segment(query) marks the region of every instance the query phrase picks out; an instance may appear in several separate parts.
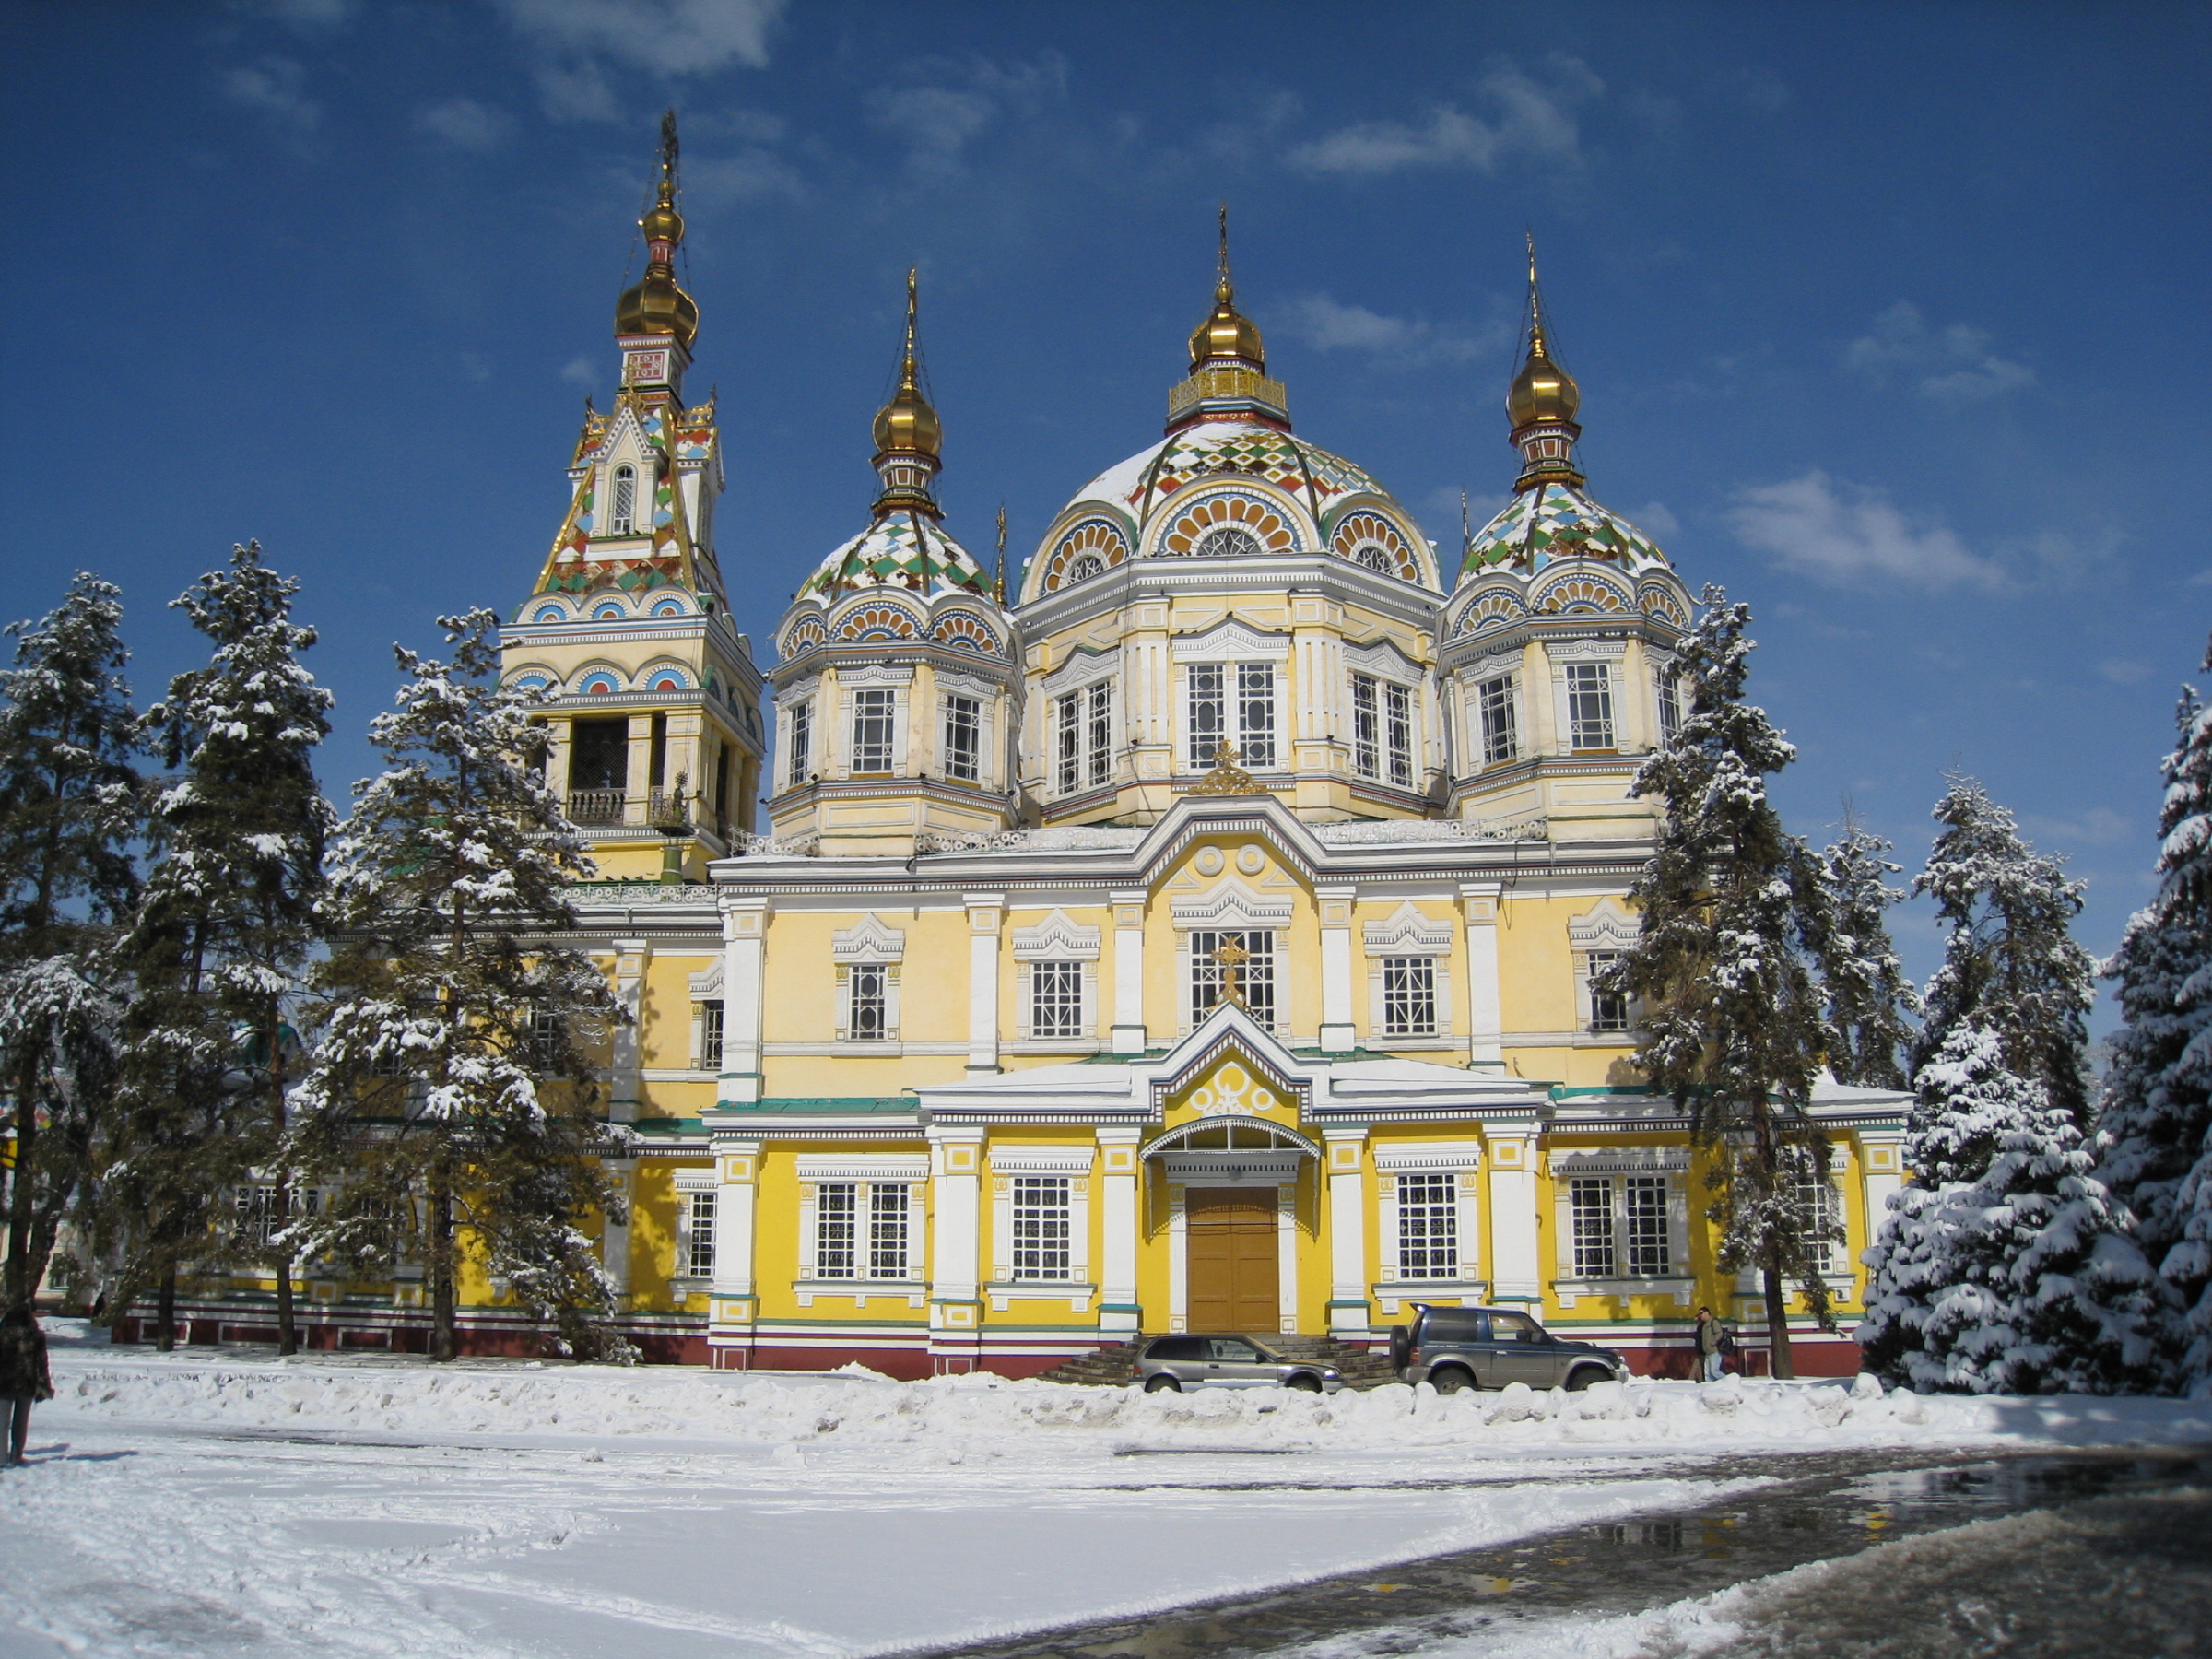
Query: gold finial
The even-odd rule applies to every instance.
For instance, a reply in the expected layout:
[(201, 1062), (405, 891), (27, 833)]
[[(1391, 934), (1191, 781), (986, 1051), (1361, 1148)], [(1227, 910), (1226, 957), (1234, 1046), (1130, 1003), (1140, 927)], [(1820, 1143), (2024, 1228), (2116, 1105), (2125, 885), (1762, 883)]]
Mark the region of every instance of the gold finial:
[(1213, 759), (1214, 768), (1186, 791), (1191, 795), (1236, 795), (1269, 793), (1267, 787), (1241, 767), (1239, 749), (1224, 739), (1218, 744)]
[(688, 349), (696, 336), (698, 322), (697, 303), (675, 282), (673, 254), (684, 237), (685, 222), (676, 205), (678, 147), (675, 112), (671, 109), (663, 115), (656, 203), (638, 223), (648, 247), (648, 265), (642, 280), (618, 299), (615, 330), (618, 335), (672, 334)]
[(911, 266), (907, 277), (907, 304), (903, 349), (898, 390), (876, 418), (873, 433), (878, 453), (885, 455), (919, 454), (935, 462), (941, 452), (942, 429), (937, 416), (920, 388), (918, 364), (918, 269)]
[(1532, 229), (1526, 233), (1528, 265), (1528, 297), (1531, 320), (1530, 356), (1539, 358), (1547, 356), (1543, 329), (1536, 258)]
[(1231, 937), (1217, 947), (1211, 954), (1211, 959), (1220, 971), (1219, 1001), (1250, 1012), (1241, 982), (1241, 967), (1250, 959), (1251, 952), (1240, 945)]
[(1002, 501), (998, 509), (996, 522), (996, 556), (994, 571), (993, 596), (995, 602), (1003, 606), (1006, 599), (1006, 549), (1007, 531), (1007, 518), (1006, 507)]
[(1573, 421), (1579, 407), (1579, 387), (1549, 352), (1541, 309), (1533, 230), (1527, 236), (1530, 326), (1527, 356), (1508, 394), (1507, 406), (1515, 430), (1537, 421)]
[(916, 390), (916, 335), (918, 313), (918, 267), (911, 266), (907, 276), (907, 308), (900, 390)]
[(1466, 491), (1463, 488), (1460, 493), (1460, 498), (1463, 536), (1463, 559), (1472, 546), (1471, 523), (1468, 498)]
[(1224, 199), (1218, 206), (1218, 253), (1216, 297), (1218, 303), (1225, 305), (1233, 303), (1233, 288), (1230, 259), (1227, 203)]
[(1265, 372), (1264, 343), (1258, 328), (1236, 310), (1229, 253), (1227, 205), (1225, 201), (1219, 205), (1218, 271), (1213, 309), (1190, 337), (1189, 347), (1193, 375), (1199, 373), (1210, 360), (1233, 359)]

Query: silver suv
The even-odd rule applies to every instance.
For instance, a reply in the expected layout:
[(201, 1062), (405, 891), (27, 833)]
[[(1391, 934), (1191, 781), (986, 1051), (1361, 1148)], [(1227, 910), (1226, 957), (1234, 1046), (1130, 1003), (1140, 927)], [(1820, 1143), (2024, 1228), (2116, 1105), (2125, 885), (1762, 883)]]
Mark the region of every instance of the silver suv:
[(1337, 1369), (1322, 1363), (1293, 1359), (1251, 1337), (1238, 1335), (1175, 1335), (1153, 1338), (1140, 1352), (1137, 1361), (1138, 1378), (1146, 1392), (1182, 1391), (1201, 1387), (1252, 1388), (1282, 1387), (1307, 1392), (1336, 1393), (1344, 1384)]
[(1442, 1394), (1474, 1387), (1498, 1389), (1517, 1382), (1537, 1389), (1561, 1387), (1577, 1392), (1599, 1382), (1625, 1380), (1630, 1373), (1624, 1357), (1591, 1343), (1557, 1338), (1522, 1310), (1416, 1306), (1417, 1316), (1412, 1325), (1393, 1327), (1391, 1360), (1400, 1379), (1409, 1384), (1428, 1381)]

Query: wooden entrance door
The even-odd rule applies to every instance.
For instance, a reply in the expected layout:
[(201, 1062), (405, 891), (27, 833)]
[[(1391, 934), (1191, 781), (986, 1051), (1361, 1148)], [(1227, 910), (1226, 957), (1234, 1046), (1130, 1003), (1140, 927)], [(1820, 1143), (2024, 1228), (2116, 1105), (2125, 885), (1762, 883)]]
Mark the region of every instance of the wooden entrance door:
[(1187, 1191), (1185, 1206), (1189, 1330), (1274, 1334), (1279, 1327), (1278, 1240), (1275, 1194), (1272, 1188), (1194, 1188)]

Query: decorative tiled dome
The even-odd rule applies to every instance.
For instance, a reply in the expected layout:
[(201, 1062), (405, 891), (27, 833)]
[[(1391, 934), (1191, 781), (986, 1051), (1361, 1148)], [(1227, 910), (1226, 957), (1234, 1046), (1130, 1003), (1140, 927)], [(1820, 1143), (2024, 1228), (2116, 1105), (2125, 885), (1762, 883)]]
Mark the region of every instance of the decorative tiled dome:
[(1617, 560), (1630, 573), (1672, 569), (1665, 556), (1642, 530), (1596, 502), (1578, 488), (1553, 484), (1521, 492), (1472, 538), (1458, 580), (1463, 584), (1498, 569), (1530, 577), (1555, 562), (1571, 558)]
[(883, 515), (858, 535), (831, 551), (800, 590), (801, 595), (815, 594), (826, 600), (871, 587), (893, 588), (931, 596), (959, 590), (988, 599), (994, 583), (978, 560), (926, 514), (902, 511)]

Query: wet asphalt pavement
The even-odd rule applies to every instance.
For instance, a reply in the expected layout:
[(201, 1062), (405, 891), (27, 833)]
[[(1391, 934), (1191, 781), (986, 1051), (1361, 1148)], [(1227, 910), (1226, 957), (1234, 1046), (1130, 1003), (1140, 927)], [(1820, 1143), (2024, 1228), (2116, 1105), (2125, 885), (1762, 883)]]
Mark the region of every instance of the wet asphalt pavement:
[[(2112, 1654), (2141, 1659), (2212, 1655), (2212, 1453), (2146, 1451), (1966, 1457), (1871, 1453), (1719, 1461), (1696, 1469), (1717, 1479), (1780, 1475), (1781, 1484), (1631, 1520), (1580, 1527), (1245, 1597), (936, 1652), (946, 1659), (1218, 1659), (1310, 1652), (1332, 1659), (1417, 1653), (1432, 1646), (1477, 1653), (1494, 1640), (1656, 1608), (1745, 1585), (1724, 1630), (1701, 1629), (1697, 1652), (1734, 1659), (2035, 1659)], [(1663, 1622), (1635, 1650), (1660, 1656), (1684, 1652), (1682, 1633)], [(1815, 1561), (1837, 1564), (1771, 1583), (1759, 1582)], [(1561, 1628), (1560, 1659), (1580, 1650)]]

